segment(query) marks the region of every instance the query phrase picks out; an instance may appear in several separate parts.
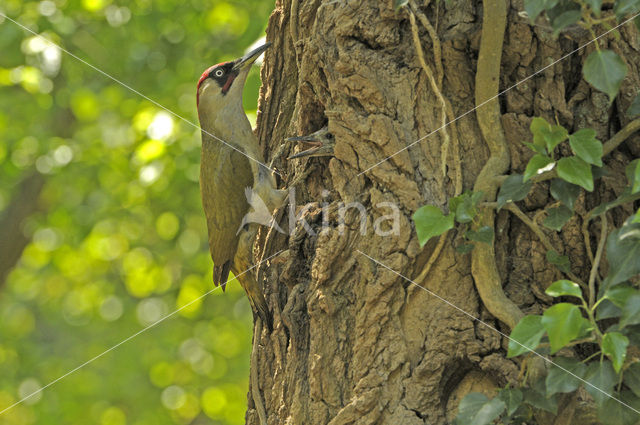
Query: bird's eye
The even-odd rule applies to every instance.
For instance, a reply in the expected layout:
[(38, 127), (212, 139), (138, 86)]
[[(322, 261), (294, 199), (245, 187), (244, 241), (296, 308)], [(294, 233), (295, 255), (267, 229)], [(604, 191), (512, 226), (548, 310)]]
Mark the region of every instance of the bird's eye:
[(224, 75), (224, 71), (221, 69), (219, 69), (215, 71), (215, 75), (216, 77), (220, 77)]

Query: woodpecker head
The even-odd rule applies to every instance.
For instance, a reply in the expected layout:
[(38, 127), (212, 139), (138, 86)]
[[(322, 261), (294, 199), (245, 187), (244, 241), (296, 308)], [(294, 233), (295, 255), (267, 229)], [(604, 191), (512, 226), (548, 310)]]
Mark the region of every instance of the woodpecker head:
[(307, 149), (290, 156), (286, 159), (292, 159), (304, 157), (310, 157), (333, 156), (335, 143), (334, 136), (329, 132), (327, 124), (324, 127), (308, 135), (287, 138), (286, 141), (293, 142), (297, 142), (303, 145)]
[(209, 111), (221, 110), (231, 103), (236, 102), (242, 103), (242, 94), (245, 81), (252, 64), (272, 43), (267, 43), (246, 54), (242, 57), (233, 61), (221, 63), (208, 68), (201, 76), (197, 85), (197, 102), (198, 110), (206, 109)]

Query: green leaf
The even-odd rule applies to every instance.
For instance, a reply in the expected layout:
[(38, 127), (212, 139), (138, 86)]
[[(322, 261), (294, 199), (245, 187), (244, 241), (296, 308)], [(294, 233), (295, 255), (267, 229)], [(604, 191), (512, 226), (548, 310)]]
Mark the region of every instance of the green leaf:
[(589, 192), (593, 191), (594, 184), (590, 166), (580, 158), (576, 157), (568, 157), (566, 158), (561, 158), (558, 162), (557, 168), (558, 176), (568, 182), (581, 186)]
[(412, 217), (415, 223), (419, 242), (421, 247), (425, 245), (430, 238), (440, 235), (453, 227), (454, 223), (454, 214), (444, 215), (438, 206), (426, 205), (417, 210)]
[(622, 308), (622, 315), (619, 324), (621, 328), (632, 325), (640, 323), (640, 294), (636, 293), (628, 298)]
[(556, 396), (547, 397), (546, 390), (539, 391), (529, 388), (523, 390), (524, 397), (524, 401), (534, 407), (540, 409), (547, 411), (553, 414), (557, 414), (557, 400)]
[(541, 155), (542, 155), (546, 156), (547, 154), (546, 148), (544, 145), (540, 146), (536, 145), (536, 144), (523, 141), (522, 143), (528, 147), (531, 150)]
[(606, 360), (602, 362), (593, 362), (588, 365), (585, 374), (585, 380), (592, 385), (585, 384), (584, 387), (587, 392), (593, 397), (599, 406), (607, 397), (608, 398), (606, 394), (612, 395), (613, 389), (617, 381), (616, 375), (610, 361)]
[(596, 320), (600, 321), (609, 318), (620, 317), (622, 314), (622, 310), (609, 300), (605, 299), (600, 302), (596, 309)]
[(547, 167), (555, 162), (552, 159), (545, 155), (536, 154), (530, 159), (528, 163), (523, 177), (523, 181), (527, 181), (532, 177), (545, 171), (552, 169), (554, 167)]
[(640, 411), (640, 400), (632, 393), (628, 391), (624, 391), (621, 393), (614, 393), (613, 395), (615, 399), (607, 397), (603, 401), (598, 407), (598, 418), (603, 425), (637, 425), (639, 415), (628, 407), (630, 406), (637, 411)]
[(462, 254), (465, 254), (470, 252), (474, 249), (474, 245), (470, 243), (467, 243), (459, 245), (456, 247), (456, 251)]
[(552, 180), (550, 187), (550, 193), (555, 199), (560, 201), (569, 208), (573, 211), (575, 201), (580, 194), (581, 190), (579, 186), (573, 184), (566, 181), (562, 179), (557, 178)]
[(601, 167), (603, 164), (601, 159), (603, 154), (603, 145), (596, 137), (596, 132), (592, 129), (586, 128), (578, 131), (570, 136), (569, 137), (569, 142), (572, 149), (575, 154), (586, 162)]
[(584, 324), (585, 319), (581, 315), (580, 310), (576, 305), (567, 303), (559, 303), (548, 308), (543, 314), (541, 322), (548, 335), (551, 347), (551, 354), (556, 352), (578, 337)]
[(542, 325), (542, 317), (537, 315), (527, 315), (519, 321), (510, 334), (507, 357), (510, 358), (535, 350), (538, 346), (542, 337), (545, 333), (545, 329)]
[(506, 406), (504, 401), (497, 397), (491, 400), (487, 403), (482, 406), (481, 408), (471, 420), (470, 425), (488, 425), (492, 423), (495, 419), (499, 417), (501, 413), (505, 410)]
[(634, 194), (640, 191), (640, 159), (635, 159), (629, 163), (625, 169), (625, 173), (628, 179), (631, 186), (631, 194)]
[(455, 213), (458, 207), (463, 201), (464, 197), (466, 196), (466, 192), (464, 193), (459, 195), (455, 197), (449, 198), (448, 203), (449, 212), (451, 213)]
[(529, 192), (532, 186), (532, 182), (523, 182), (522, 175), (516, 174), (508, 176), (501, 186), (498, 194), (497, 201), (498, 210), (508, 202), (514, 202), (519, 201), (525, 198)]
[(625, 15), (632, 14), (636, 12), (640, 9), (640, 1), (636, 0), (617, 0), (614, 5), (614, 11), (618, 20), (622, 19)]
[(563, 255), (558, 254), (555, 250), (549, 250), (546, 254), (546, 258), (548, 262), (556, 266), (565, 273), (568, 273), (570, 270), (570, 263), (568, 257)]
[(610, 202), (604, 203), (593, 209), (592, 216), (597, 216), (611, 209), (623, 204), (634, 201), (637, 197), (631, 193), (631, 187), (626, 187), (623, 191), (617, 198)]
[(507, 414), (509, 416), (513, 415), (522, 403), (523, 399), (523, 394), (521, 390), (517, 388), (505, 388), (499, 391), (498, 398), (505, 402)]
[(470, 192), (465, 192), (464, 194), (459, 196), (460, 199), (452, 204), (455, 205), (455, 215), (456, 221), (462, 223), (466, 223), (471, 222), (477, 213), (476, 204), (477, 204), (472, 197)]
[(551, 366), (545, 379), (546, 391), (548, 396), (558, 393), (565, 393), (574, 391), (581, 385), (583, 376), (586, 370), (586, 365), (573, 358), (561, 357), (555, 357)]
[(626, 115), (630, 118), (634, 118), (640, 115), (640, 91), (636, 96), (626, 112)]
[(479, 229), (475, 231), (470, 230), (465, 233), (466, 238), (470, 240), (484, 243), (491, 244), (493, 240), (494, 236), (494, 232), (492, 227), (488, 226), (484, 226)]
[(525, 10), (532, 24), (541, 12), (545, 10), (553, 7), (557, 4), (558, 0), (525, 0), (524, 4)]
[(605, 333), (602, 340), (602, 352), (610, 358), (614, 369), (616, 373), (619, 373), (626, 358), (626, 354), (629, 343), (628, 338), (621, 333), (617, 332), (612, 332), (608, 333)]
[(610, 50), (596, 50), (589, 55), (583, 66), (583, 73), (585, 80), (598, 90), (606, 93), (609, 97), (610, 103), (612, 103), (618, 92), (621, 84), (627, 72), (627, 67), (623, 60), (614, 52)]
[(579, 285), (571, 281), (567, 280), (558, 280), (548, 287), (545, 291), (546, 294), (553, 297), (566, 296), (573, 296), (578, 298), (583, 299), (581, 289)]
[(624, 284), (622, 284), (617, 286), (607, 289), (603, 297), (604, 298), (609, 300), (618, 307), (623, 308), (629, 298), (635, 294), (640, 294), (640, 291), (631, 286)]
[(553, 33), (554, 37), (557, 37), (560, 32), (567, 27), (578, 22), (581, 16), (581, 10), (570, 10), (561, 14), (554, 19), (552, 23)]
[(547, 216), (543, 222), (543, 225), (548, 228), (558, 231), (560, 231), (566, 222), (570, 220), (573, 214), (573, 211), (565, 205), (560, 205), (559, 207), (553, 208), (549, 208), (547, 211)]
[(600, 17), (601, 10), (602, 0), (584, 0), (584, 1), (591, 9), (594, 13), (596, 17)]
[(470, 424), (474, 417), (478, 412), (489, 400), (485, 394), (474, 392), (470, 392), (461, 401), (458, 407), (458, 413), (455, 422), (459, 425), (466, 425)]
[(640, 362), (635, 362), (628, 367), (624, 372), (623, 378), (623, 382), (633, 391), (636, 396), (640, 396)]
[(613, 231), (608, 237), (606, 247), (607, 258), (609, 262), (609, 273), (606, 280), (608, 286), (614, 286), (632, 277), (640, 272), (640, 224), (634, 223), (629, 223), (620, 228)]
[(548, 152), (552, 152), (556, 146), (567, 138), (568, 134), (567, 130), (564, 127), (556, 125), (552, 125), (543, 118), (539, 117), (534, 117), (530, 125), (530, 130), (534, 137), (534, 144), (538, 146), (545, 146)]
[(408, 4), (408, 0), (395, 0), (394, 5), (394, 7), (396, 11), (402, 7), (406, 6)]

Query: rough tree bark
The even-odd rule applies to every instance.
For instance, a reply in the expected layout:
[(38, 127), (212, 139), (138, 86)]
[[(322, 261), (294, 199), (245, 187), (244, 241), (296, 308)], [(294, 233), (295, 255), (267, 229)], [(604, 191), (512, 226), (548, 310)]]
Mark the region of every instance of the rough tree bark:
[[(272, 335), (264, 331), (254, 339), (252, 391), (260, 400), (250, 395), (247, 424), (260, 424), (256, 405), (263, 405), (270, 424), (451, 424), (459, 400), (470, 390), (487, 391), (516, 381), (521, 361), (505, 359), (506, 339), (357, 252), (363, 252), (507, 334), (521, 314), (539, 314), (550, 302), (543, 289), (562, 274), (545, 262), (545, 245), (515, 214), (504, 210), (481, 218), (496, 228), (495, 252), (470, 255), (455, 252), (460, 236), (454, 230), (420, 248), (410, 217), (424, 203), (445, 207), (448, 197), (479, 185), (490, 201), (497, 187), (490, 176), (522, 171), (531, 154), (520, 142), (531, 138), (528, 128), (532, 117), (541, 116), (552, 122), (556, 120), (571, 132), (586, 126), (595, 129), (600, 140), (606, 141), (629, 121), (623, 114), (638, 89), (640, 60), (638, 34), (632, 26), (621, 28), (621, 39), (609, 36), (601, 42), (624, 57), (630, 70), (615, 104), (609, 109), (606, 95), (591, 88), (580, 76), (581, 65), (593, 45), (553, 66), (483, 107), (359, 176), (365, 170), (436, 129), (589, 40), (589, 34), (571, 30), (556, 39), (544, 24), (533, 26), (519, 14), (523, 1), (484, 0), (412, 1), (396, 12), (393, 0), (278, 0), (268, 25), (267, 38), (274, 43), (264, 61), (258, 132), (267, 156), (282, 175), (281, 186), (294, 185), (297, 206), (311, 204), (303, 216), (317, 233), (313, 235), (298, 224), (291, 235), (275, 235), (260, 258), (285, 249), (264, 270), (265, 290), (275, 321)], [(571, 259), (571, 271), (586, 281), (589, 263), (582, 237), (580, 216), (598, 202), (619, 193), (624, 182), (624, 164), (640, 154), (640, 137), (638, 133), (606, 158), (610, 173), (587, 199), (579, 198), (576, 217), (559, 233), (543, 230), (552, 244)], [(286, 161), (294, 146), (283, 141), (286, 137), (310, 133), (327, 124), (336, 141), (334, 157)], [(540, 182), (519, 206), (531, 220), (549, 203), (548, 182)], [(388, 201), (400, 207), (399, 235), (377, 236), (372, 224), (391, 211), (379, 203)], [(340, 229), (338, 206), (358, 201), (367, 208), (367, 227), (363, 235), (357, 209), (348, 210), (344, 232)], [(329, 225), (322, 227), (323, 203), (328, 203)], [(610, 217), (617, 225), (630, 207)], [(491, 44), (479, 55), (483, 42)], [(490, 156), (496, 164), (485, 168)]]

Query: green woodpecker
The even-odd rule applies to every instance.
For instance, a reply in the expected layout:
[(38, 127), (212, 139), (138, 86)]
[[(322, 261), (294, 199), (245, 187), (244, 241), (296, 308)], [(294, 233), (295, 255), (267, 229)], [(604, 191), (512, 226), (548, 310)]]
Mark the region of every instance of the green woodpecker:
[(333, 156), (335, 143), (334, 136), (328, 131), (328, 126), (325, 126), (309, 135), (287, 138), (286, 141), (293, 142), (298, 142), (305, 145), (306, 149), (296, 154), (290, 156), (286, 159), (292, 159), (304, 157), (310, 157)]
[(233, 61), (214, 65), (205, 71), (198, 82), (197, 91), (197, 106), (202, 135), (200, 182), (202, 201), (207, 221), (209, 246), (214, 265), (213, 278), (215, 286), (222, 285), (224, 291), (230, 271), (234, 273), (247, 295), (254, 311), (268, 327), (272, 326), (271, 316), (261, 288), (256, 280), (253, 262), (252, 248), (257, 230), (257, 224), (247, 224), (242, 220), (251, 208), (244, 190), (251, 188), (252, 197), (259, 196), (271, 212), (282, 204), (286, 193), (276, 189), (275, 179), (264, 163), (263, 156), (242, 105), (243, 88), (251, 65), (270, 44), (266, 44)]

